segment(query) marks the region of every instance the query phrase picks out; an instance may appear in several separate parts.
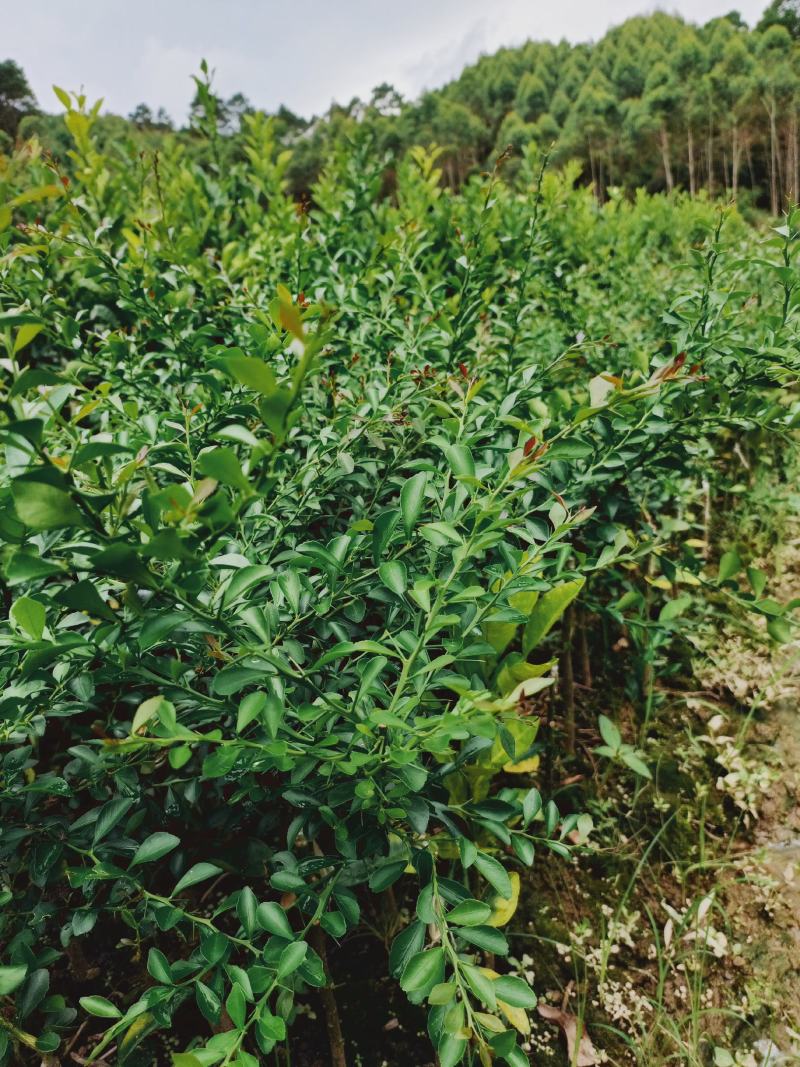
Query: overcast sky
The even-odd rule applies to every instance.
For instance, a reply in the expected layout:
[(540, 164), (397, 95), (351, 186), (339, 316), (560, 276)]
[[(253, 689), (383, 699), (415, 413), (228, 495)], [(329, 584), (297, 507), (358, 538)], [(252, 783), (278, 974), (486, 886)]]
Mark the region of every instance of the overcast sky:
[(71, 90), (83, 87), (92, 100), (103, 96), (106, 109), (127, 115), (138, 102), (165, 107), (175, 121), (184, 122), (194, 87), (190, 77), (204, 56), (216, 71), (215, 86), (225, 96), (241, 90), (254, 105), (272, 111), (282, 103), (305, 116), (325, 111), (333, 100), (345, 102), (355, 95), (367, 97), (373, 87), (387, 80), (408, 97), (444, 83), (482, 53), (529, 39), (597, 40), (611, 25), (658, 7), (700, 22), (737, 8), (751, 25), (757, 19), (768, 0), (628, 0), (253, 0), (73, 0), (29, 0), (13, 4), (9, 4), (0, 51), (22, 64), (42, 108), (57, 110), (52, 83)]

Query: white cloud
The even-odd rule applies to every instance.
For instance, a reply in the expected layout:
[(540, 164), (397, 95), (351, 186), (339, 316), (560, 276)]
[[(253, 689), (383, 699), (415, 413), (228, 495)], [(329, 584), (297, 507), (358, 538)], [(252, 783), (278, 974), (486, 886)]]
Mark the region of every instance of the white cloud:
[[(52, 82), (69, 89), (84, 86), (92, 99), (103, 95), (108, 109), (127, 114), (139, 101), (166, 108), (177, 121), (184, 121), (194, 89), (191, 77), (204, 56), (217, 71), (217, 87), (225, 95), (242, 90), (255, 105), (274, 110), (281, 102), (301, 113), (322, 112), (333, 100), (346, 101), (355, 95), (366, 97), (374, 86), (388, 80), (410, 97), (450, 79), (482, 53), (531, 38), (583, 40), (599, 38), (610, 25), (659, 6), (700, 22), (728, 11), (737, 0), (671, 0), (659, 5), (647, 0), (495, 0), (345, 0), (307, 0), (291, 6), (284, 0), (147, 0), (84, 0), (70, 7), (57, 0), (38, 0), (14, 6), (14, 36), (3, 49), (23, 66), (43, 108), (53, 108)], [(767, 0), (742, 0), (737, 6), (747, 20), (755, 21)]]
[(411, 62), (403, 71), (397, 85), (413, 96), (425, 89), (434, 88), (456, 77), (465, 66), (476, 59), (482, 52), (490, 51), (488, 23), (487, 18), (482, 18), (471, 27), (458, 42), (446, 44), (425, 52), (423, 56)]

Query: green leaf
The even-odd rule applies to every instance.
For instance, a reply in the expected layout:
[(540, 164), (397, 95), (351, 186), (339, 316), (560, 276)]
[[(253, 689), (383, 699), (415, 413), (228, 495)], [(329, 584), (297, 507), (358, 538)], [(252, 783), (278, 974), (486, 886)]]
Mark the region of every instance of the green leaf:
[(509, 899), (512, 894), (512, 885), (506, 870), (497, 860), (483, 852), (478, 852), (475, 861), (476, 868), (503, 899)]
[(202, 981), (195, 981), (195, 996), (198, 1007), (203, 1016), (214, 1026), (219, 1020), (222, 1005), (220, 1000), (216, 993)]
[(130, 809), (133, 803), (131, 798), (116, 798), (106, 803), (100, 810), (94, 829), (93, 844), (97, 845), (124, 816)]
[(69, 94), (58, 86), (53, 85), (52, 88), (59, 101), (67, 110), (71, 110), (71, 100)]
[(284, 909), (277, 902), (267, 902), (259, 904), (256, 910), (256, 921), (261, 928), (274, 935), (290, 939), (295, 936)]
[(172, 1053), (172, 1067), (207, 1067), (207, 1065), (191, 1053)]
[(782, 617), (773, 617), (768, 619), (766, 628), (769, 635), (772, 639), (781, 644), (787, 644), (791, 643), (793, 636), (792, 628), (788, 620)]
[(469, 926), (459, 928), (458, 935), (464, 940), (488, 952), (504, 956), (508, 954), (509, 949), (507, 941), (503, 933), (499, 930), (490, 926)]
[(414, 921), (403, 930), (393, 941), (389, 957), (389, 969), (392, 976), (396, 978), (400, 977), (409, 961), (414, 955), (421, 951), (425, 941), (425, 925), (419, 921)]
[(230, 993), (226, 1001), (226, 1009), (234, 1025), (239, 1029), (243, 1027), (246, 1019), (247, 1011), (247, 1005), (245, 995), (238, 983), (234, 983)]
[(767, 584), (767, 575), (760, 569), (753, 567), (748, 567), (747, 572), (748, 580), (757, 598), (761, 596)]
[(556, 587), (542, 594), (535, 604), (528, 618), (523, 635), (522, 649), (525, 656), (533, 649), (537, 647), (553, 626), (561, 617), (580, 592), (584, 584), (584, 578), (579, 578)]
[(372, 640), (363, 640), (355, 642), (340, 642), (322, 656), (315, 664), (315, 670), (329, 663), (358, 652), (368, 652), (394, 658), (401, 658), (395, 650), (388, 646)]
[(13, 966), (0, 966), (0, 995), (8, 995), (16, 990), (22, 983), (25, 979), (28, 969), (27, 965), (15, 965)]
[(278, 963), (277, 972), (278, 979), (284, 978), (288, 976), (298, 969), (305, 960), (308, 950), (308, 945), (302, 941), (295, 941), (288, 945), (282, 952)]
[(35, 1010), (44, 999), (48, 992), (50, 980), (49, 972), (44, 968), (40, 968), (29, 973), (17, 996), (17, 1012), (20, 1019), (25, 1019)]
[(145, 839), (138, 848), (131, 862), (130, 867), (156, 861), (177, 847), (180, 843), (180, 839), (174, 835), (166, 832), (155, 832)]
[(436, 547), (442, 547), (449, 543), (462, 544), (462, 538), (451, 524), (443, 522), (430, 522), (421, 527), (420, 532), (423, 537)]
[(270, 1041), (283, 1041), (286, 1036), (286, 1025), (284, 1020), (265, 1009), (263, 1009), (258, 1019), (257, 1025), (260, 1032), (266, 1036)]
[(428, 997), (428, 1002), (432, 1005), (442, 1005), (447, 1004), (453, 1001), (457, 990), (457, 986), (453, 981), (446, 983), (441, 983), (435, 986), (431, 991)]
[(692, 597), (687, 594), (675, 598), (667, 602), (660, 611), (658, 621), (661, 623), (666, 623), (671, 621), (678, 617), (688, 608), (692, 601)]
[(85, 579), (74, 583), (59, 592), (53, 599), (74, 611), (86, 613), (90, 618), (99, 618), (114, 622), (118, 621), (116, 614), (101, 597), (92, 583)]
[(18, 330), (14, 340), (13, 353), (15, 356), (36, 338), (43, 328), (43, 324), (39, 323), (30, 323), (21, 326)]
[(165, 985), (172, 985), (174, 980), (171, 967), (165, 955), (159, 949), (151, 948), (148, 954), (147, 965), (147, 969), (150, 975), (158, 982)]
[(525, 796), (523, 800), (523, 827), (527, 828), (530, 823), (542, 808), (542, 799), (540, 793), (536, 788), (532, 788)]
[(463, 965), (462, 970), (473, 993), (493, 1012), (496, 1008), (496, 998), (493, 981), (473, 965)]
[(437, 1048), (439, 1067), (455, 1067), (462, 1063), (467, 1047), (467, 1042), (464, 1038), (450, 1034), (444, 1033)]
[(341, 912), (335, 911), (324, 913), (320, 920), (321, 925), (332, 937), (339, 938), (343, 936), (347, 929), (347, 923)]
[(283, 703), (277, 696), (269, 695), (264, 709), (263, 718), (269, 736), (274, 739), (277, 737), (282, 722), (286, 713), (286, 709)]
[(446, 916), (448, 922), (460, 926), (478, 926), (484, 924), (491, 915), (492, 909), (488, 904), (475, 900), (465, 900), (456, 905)]
[(10, 610), (10, 617), (19, 628), (35, 641), (41, 640), (46, 622), (46, 609), (42, 604), (31, 598), (26, 596), (15, 601)]
[(623, 761), (626, 765), (638, 775), (647, 779), (652, 779), (652, 773), (644, 761), (634, 752), (623, 749), (620, 754)]
[(458, 840), (458, 845), (461, 862), (464, 870), (468, 869), (474, 864), (477, 854), (477, 847), (472, 841), (462, 835)]
[(94, 1016), (113, 1019), (122, 1017), (122, 1013), (113, 1003), (101, 996), (95, 995), (80, 998), (79, 1003), (87, 1013)]
[(445, 449), (445, 454), (449, 465), (456, 477), (460, 477), (475, 478), (475, 464), (470, 450), (467, 446), (460, 444), (456, 444), (450, 446)]
[(179, 880), (172, 892), (172, 896), (180, 894), (183, 890), (217, 875), (221, 873), (222, 868), (210, 863), (205, 862), (201, 862), (192, 866)]
[(731, 550), (724, 553), (720, 560), (718, 578), (720, 582), (726, 581), (736, 575), (742, 568), (742, 562), (738, 554), (735, 550)]
[(6, 577), (9, 585), (15, 585), (48, 577), (53, 574), (64, 573), (61, 565), (18, 549), (9, 561), (6, 570)]
[(135, 735), (140, 733), (145, 725), (157, 716), (159, 709), (167, 702), (163, 696), (159, 694), (146, 700), (139, 705), (134, 715), (131, 726), (131, 735)]
[(222, 484), (236, 487), (245, 490), (249, 490), (250, 486), (247, 478), (244, 474), (236, 453), (231, 448), (219, 447), (202, 453), (199, 457), (197, 463), (197, 470), (203, 475), (214, 479)]
[(613, 722), (607, 717), (601, 714), (598, 719), (599, 730), (604, 741), (614, 752), (618, 751), (622, 743), (622, 738), (619, 730)]
[(419, 991), (440, 983), (444, 972), (444, 950), (440, 946), (423, 952), (419, 952), (410, 959), (403, 971), (400, 982), (401, 988), (408, 993)]
[(253, 692), (244, 697), (240, 703), (237, 715), (236, 732), (241, 734), (248, 725), (259, 717), (266, 707), (268, 698), (266, 693), (262, 692)]
[(407, 863), (406, 859), (383, 864), (371, 873), (369, 880), (369, 887), (372, 891), (377, 893), (383, 891), (396, 882), (401, 877), (405, 870)]
[(407, 586), (407, 573), (405, 565), (400, 561), (392, 561), (381, 564), (378, 570), (379, 576), (384, 585), (400, 597), (405, 593)]
[(235, 744), (228, 744), (217, 748), (204, 758), (202, 766), (202, 777), (209, 779), (223, 777), (231, 771), (239, 757), (241, 749)]
[(249, 886), (245, 886), (239, 894), (236, 907), (238, 917), (246, 934), (247, 937), (251, 937), (256, 925), (256, 918), (258, 903), (256, 896)]
[(18, 480), (12, 483), (11, 490), (17, 515), (24, 525), (35, 531), (39, 531), (69, 527), (81, 528), (86, 525), (83, 516), (67, 492), (47, 483), (27, 480)]
[(42, 324), (41, 318), (29, 312), (10, 311), (0, 312), (0, 329), (30, 324)]
[(518, 977), (510, 975), (504, 975), (494, 980), (494, 986), (497, 999), (514, 1007), (532, 1009), (536, 1006), (537, 998), (530, 986), (525, 981)]
[(400, 511), (390, 509), (380, 513), (374, 521), (372, 533), (372, 542), (373, 562), (378, 566), (384, 551), (390, 542), (395, 529), (400, 518)]
[(401, 514), (406, 537), (410, 539), (411, 535), (421, 513), (423, 507), (428, 475), (424, 472), (419, 472), (407, 480), (401, 489), (400, 498)]
[(239, 349), (232, 349), (229, 354), (221, 357), (217, 362), (224, 369), (226, 373), (240, 384), (261, 394), (266, 397), (270, 397), (277, 389), (277, 383), (273, 371), (261, 360), (244, 355)]

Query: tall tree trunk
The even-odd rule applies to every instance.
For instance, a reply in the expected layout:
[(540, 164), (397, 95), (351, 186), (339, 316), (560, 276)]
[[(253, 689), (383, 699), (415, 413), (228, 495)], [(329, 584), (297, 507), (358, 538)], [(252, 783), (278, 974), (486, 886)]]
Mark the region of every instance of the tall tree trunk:
[(797, 120), (796, 113), (792, 112), (786, 125), (785, 164), (783, 170), (783, 185), (784, 195), (789, 205), (797, 201), (798, 190), (796, 178), (797, 128)]
[(731, 181), (732, 195), (734, 199), (737, 198), (739, 173), (741, 162), (741, 140), (739, 132), (738, 125), (735, 124), (732, 133), (732, 166)]
[(660, 144), (667, 191), (672, 192), (674, 185), (670, 156), (670, 152), (669, 135), (666, 126), (662, 124), (660, 132)]
[(589, 157), (592, 183), (597, 200), (600, 202), (599, 184), (598, 180), (596, 163), (593, 149), (589, 146)]
[(695, 168), (694, 143), (693, 132), (690, 124), (687, 131), (688, 172), (689, 170), (689, 188), (690, 194), (693, 198), (697, 193)]
[(582, 682), (587, 688), (591, 689), (593, 684), (593, 678), (591, 664), (591, 657), (588, 638), (589, 617), (588, 612), (584, 609), (580, 614), (580, 621), (578, 633)]
[(769, 117), (770, 133), (770, 161), (769, 165), (770, 197), (771, 214), (775, 217), (778, 213), (778, 203), (779, 199), (778, 186), (778, 161), (777, 136), (774, 101), (771, 101), (767, 109)]
[(709, 195), (713, 195), (714, 187), (713, 156), (713, 125), (709, 123), (706, 142), (707, 172), (707, 187)]

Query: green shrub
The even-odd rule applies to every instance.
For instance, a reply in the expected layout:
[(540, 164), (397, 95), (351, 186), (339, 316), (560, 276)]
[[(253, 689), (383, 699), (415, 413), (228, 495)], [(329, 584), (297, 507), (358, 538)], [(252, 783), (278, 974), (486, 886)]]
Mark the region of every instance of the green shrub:
[[(401, 165), (395, 200), (381, 199), (382, 165), (357, 145), (340, 148), (315, 191), (312, 209), (298, 212), (282, 190), (287, 158), (276, 155), (268, 122), (248, 120), (246, 159), (191, 161), (166, 137), (163, 156), (141, 159), (124, 143), (107, 156), (92, 139), (93, 112), (66, 97), (75, 180), (51, 175), (33, 143), (5, 164), (0, 327), (5, 347), (0, 512), (7, 619), (0, 631), (3, 865), (0, 986), (4, 1056), (54, 1052), (89, 1014), (99, 1053), (115, 1044), (120, 1063), (190, 1006), (191, 1040), (176, 1064), (255, 1064), (285, 1038), (300, 995), (327, 982), (318, 933), (340, 940), (359, 927), (364, 897), (403, 884), (414, 914), (392, 945), (388, 968), (414, 1003), (429, 1003), (429, 1031), (443, 1067), (465, 1061), (527, 1063), (516, 1041), (536, 996), (521, 979), (482, 966), (508, 952), (496, 904), (514, 898), (517, 868), (565, 856), (591, 825), (579, 811), (561, 811), (532, 784), (541, 704), (552, 681), (559, 619), (591, 584), (596, 603), (623, 618), (643, 562), (671, 596), (644, 608), (669, 636), (690, 599), (678, 588), (704, 566), (677, 517), (730, 432), (787, 434), (797, 412), (779, 388), (796, 355), (786, 342), (795, 307), (793, 274), (773, 299), (750, 232), (738, 224), (729, 247), (749, 247), (737, 267), (765, 303), (755, 324), (738, 288), (718, 279), (723, 237), (712, 232), (688, 287), (666, 308), (661, 268), (632, 247), (654, 225), (690, 232), (713, 217), (710, 205), (644, 199), (601, 212), (556, 174), (533, 186), (503, 186), (497, 173), (450, 198), (441, 195), (434, 157), (418, 150)], [(600, 243), (636, 274), (624, 290), (640, 309), (660, 303), (664, 317), (641, 332), (661, 345), (632, 357), (601, 340), (576, 338), (575, 292), (597, 320), (626, 317), (584, 274)], [(112, 979), (68, 978), (70, 944), (112, 959)], [(777, 240), (791, 255), (795, 222)]]

